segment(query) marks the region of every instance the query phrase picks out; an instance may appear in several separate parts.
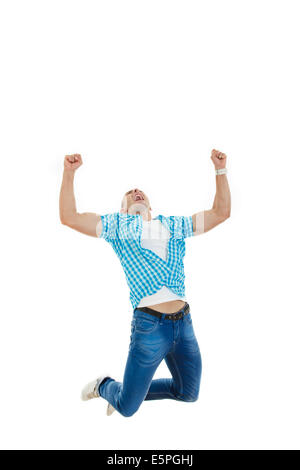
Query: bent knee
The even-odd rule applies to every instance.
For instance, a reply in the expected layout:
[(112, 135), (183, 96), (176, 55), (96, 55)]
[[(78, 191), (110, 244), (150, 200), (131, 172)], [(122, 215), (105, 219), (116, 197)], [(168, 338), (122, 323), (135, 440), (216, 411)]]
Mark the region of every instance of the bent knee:
[(183, 401), (188, 402), (196, 402), (198, 400), (199, 396), (199, 392), (191, 394), (184, 394), (179, 398)]
[(196, 396), (193, 396), (187, 397), (188, 398), (184, 401), (189, 402), (196, 402), (198, 400), (199, 396), (197, 394)]
[(120, 410), (118, 411), (123, 415), (121, 416), (128, 417), (132, 417), (138, 410), (138, 408), (134, 408), (130, 409), (126, 409)]

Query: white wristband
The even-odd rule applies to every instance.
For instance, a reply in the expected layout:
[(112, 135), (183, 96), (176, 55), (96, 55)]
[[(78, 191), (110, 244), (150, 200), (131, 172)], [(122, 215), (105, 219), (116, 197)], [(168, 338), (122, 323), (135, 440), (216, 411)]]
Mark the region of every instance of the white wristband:
[(223, 168), (221, 169), (216, 169), (215, 171), (216, 175), (220, 175), (227, 174), (227, 168)]

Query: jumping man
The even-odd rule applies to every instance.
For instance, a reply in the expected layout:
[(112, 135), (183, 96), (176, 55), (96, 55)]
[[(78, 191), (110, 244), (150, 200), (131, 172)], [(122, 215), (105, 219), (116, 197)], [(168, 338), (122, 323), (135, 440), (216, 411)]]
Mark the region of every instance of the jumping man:
[[(196, 401), (199, 394), (202, 367), (200, 351), (193, 327), (190, 308), (185, 297), (184, 274), (185, 239), (208, 231), (227, 219), (230, 215), (231, 203), (230, 192), (226, 174), (226, 154), (214, 149), (211, 153), (211, 159), (215, 167), (216, 179), (216, 192), (212, 208), (189, 216), (166, 216), (162, 215), (152, 218), (150, 202), (146, 194), (137, 188), (128, 191), (123, 198), (120, 211), (104, 215), (77, 212), (74, 191), (74, 172), (83, 164), (80, 154), (66, 155), (64, 162), (64, 172), (60, 195), (60, 218), (62, 223), (84, 234), (104, 239), (111, 245), (121, 262), (130, 291), (130, 299), (133, 309), (129, 350), (122, 384), (105, 374), (88, 384), (82, 391), (82, 400), (102, 397), (108, 401), (107, 414), (109, 415), (115, 410), (127, 417), (131, 416), (137, 411), (144, 400), (170, 399), (188, 402)], [(163, 358), (169, 368), (172, 378), (152, 379)]]

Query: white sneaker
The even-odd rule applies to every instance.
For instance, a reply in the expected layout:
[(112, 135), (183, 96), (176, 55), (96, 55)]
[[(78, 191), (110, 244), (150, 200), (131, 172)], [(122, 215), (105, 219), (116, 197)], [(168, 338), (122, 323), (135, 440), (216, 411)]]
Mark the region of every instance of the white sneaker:
[(109, 403), (108, 402), (107, 411), (106, 413), (108, 417), (109, 416), (115, 411), (115, 408)]
[(99, 390), (99, 386), (108, 375), (103, 375), (98, 378), (92, 382), (88, 383), (84, 388), (81, 393), (81, 398), (83, 401), (87, 401), (96, 398), (100, 397)]

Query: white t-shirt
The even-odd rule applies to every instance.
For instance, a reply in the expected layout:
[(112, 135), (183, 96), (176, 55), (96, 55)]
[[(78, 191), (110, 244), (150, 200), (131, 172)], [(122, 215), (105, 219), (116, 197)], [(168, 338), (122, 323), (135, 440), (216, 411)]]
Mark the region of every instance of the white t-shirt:
[[(170, 236), (169, 232), (158, 219), (153, 219), (150, 221), (142, 221), (143, 227), (141, 237), (141, 244), (142, 248), (150, 249), (164, 260), (167, 260), (167, 249)], [(154, 294), (142, 298), (137, 307), (143, 307), (173, 300), (181, 300), (186, 301), (186, 297), (181, 297), (174, 293), (168, 287), (164, 286)]]

